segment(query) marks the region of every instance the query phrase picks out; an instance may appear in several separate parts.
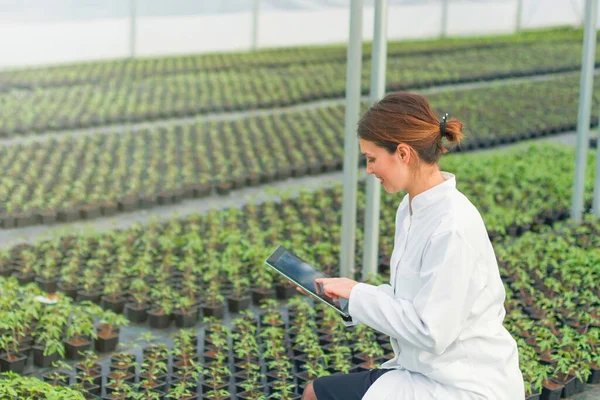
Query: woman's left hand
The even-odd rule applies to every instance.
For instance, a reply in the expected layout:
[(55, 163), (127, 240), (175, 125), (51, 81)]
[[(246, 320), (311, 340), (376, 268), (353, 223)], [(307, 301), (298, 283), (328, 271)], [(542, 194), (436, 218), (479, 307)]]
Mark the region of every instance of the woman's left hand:
[(349, 299), (350, 293), (353, 287), (359, 283), (355, 281), (347, 278), (318, 278), (314, 281), (323, 285), (323, 289), (326, 295), (330, 297), (335, 299), (340, 298)]

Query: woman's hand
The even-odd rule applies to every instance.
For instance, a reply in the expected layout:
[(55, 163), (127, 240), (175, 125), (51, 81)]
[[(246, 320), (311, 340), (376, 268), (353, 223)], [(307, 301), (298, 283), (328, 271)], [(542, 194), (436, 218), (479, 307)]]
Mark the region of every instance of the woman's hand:
[(322, 284), (323, 290), (326, 296), (336, 299), (340, 298), (349, 299), (351, 290), (359, 283), (348, 278), (316, 278), (315, 283)]
[[(315, 280), (315, 287), (317, 283), (322, 284), (325, 294), (329, 297), (336, 299), (341, 297), (349, 300), (350, 293), (352, 289), (359, 282), (346, 278), (319, 278)], [(305, 295), (309, 295), (305, 290), (291, 282), (289, 283), (294, 286), (295, 286), (298, 292)]]

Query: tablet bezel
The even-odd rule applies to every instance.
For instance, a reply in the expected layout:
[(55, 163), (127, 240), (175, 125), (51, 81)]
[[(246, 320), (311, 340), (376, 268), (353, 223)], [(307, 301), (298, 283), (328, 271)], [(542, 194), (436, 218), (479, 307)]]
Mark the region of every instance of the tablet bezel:
[(349, 314), (329, 302), (314, 292), (317, 289), (310, 289), (306, 287), (289, 276), (275, 266), (275, 261), (279, 259), (283, 253), (288, 252), (295, 257), (299, 259), (307, 264), (316, 271), (324, 275), (324, 278), (329, 278), (329, 276), (323, 272), (317, 269), (311, 264), (301, 258), (288, 249), (280, 245), (279, 245), (271, 255), (265, 260), (265, 264), (267, 265), (283, 276), (287, 279), (303, 289), (307, 294), (325, 304), (335, 310), (341, 315), (346, 318), (350, 318)]

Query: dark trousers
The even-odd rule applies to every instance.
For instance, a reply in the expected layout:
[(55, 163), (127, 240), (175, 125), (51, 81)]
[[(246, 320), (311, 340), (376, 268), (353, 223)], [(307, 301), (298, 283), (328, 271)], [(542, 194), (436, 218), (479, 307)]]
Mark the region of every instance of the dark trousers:
[(347, 374), (337, 374), (318, 378), (314, 380), (313, 387), (317, 400), (361, 400), (371, 385), (381, 376), (385, 373), (394, 369), (372, 369), (372, 370)]

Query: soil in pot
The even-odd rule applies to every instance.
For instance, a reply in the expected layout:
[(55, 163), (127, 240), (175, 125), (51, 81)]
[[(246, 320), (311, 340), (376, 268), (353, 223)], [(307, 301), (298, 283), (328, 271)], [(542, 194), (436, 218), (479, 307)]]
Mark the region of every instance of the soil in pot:
[(24, 370), (27, 363), (28, 357), (21, 353), (2, 353), (0, 356), (0, 372), (4, 372), (11, 371), (16, 373), (20, 373)]
[(539, 400), (560, 400), (561, 396), (564, 386), (548, 379), (543, 382), (543, 389)]
[(571, 375), (566, 375), (560, 374), (551, 380), (555, 382), (564, 386), (563, 390), (562, 397), (571, 397), (575, 392), (575, 376)]

